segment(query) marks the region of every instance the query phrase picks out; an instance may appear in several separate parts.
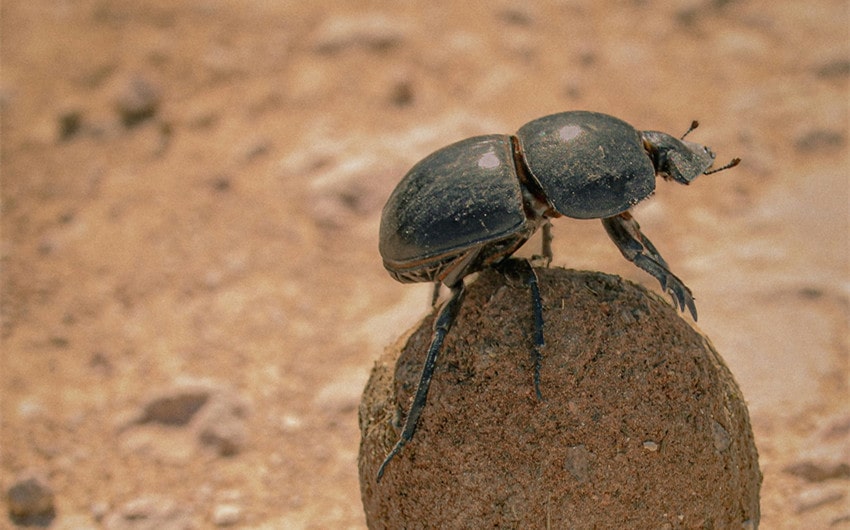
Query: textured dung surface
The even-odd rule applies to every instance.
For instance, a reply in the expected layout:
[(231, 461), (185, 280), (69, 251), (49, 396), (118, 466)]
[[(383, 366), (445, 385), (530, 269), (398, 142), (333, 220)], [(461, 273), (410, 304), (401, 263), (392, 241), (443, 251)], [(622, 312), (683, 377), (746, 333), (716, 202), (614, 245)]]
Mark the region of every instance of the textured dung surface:
[[(458, 319), (447, 339), (432, 382), (429, 399), (413, 441), (390, 464), (380, 484), (375, 483), (375, 470), (399, 435), (391, 423), (399, 402), (405, 415), (431, 333), (431, 317), (425, 319), (407, 340), (388, 350), (375, 366), (360, 409), (362, 440), (360, 456), (361, 489), (368, 522), (371, 528), (434, 526), (461, 528), (614, 527), (625, 524), (635, 528), (736, 528), (747, 523), (757, 527), (761, 475), (745, 402), (728, 369), (710, 343), (656, 296), (616, 277), (601, 274), (552, 269), (539, 271), (544, 304), (547, 342), (541, 376), (542, 404), (534, 397), (530, 359), (531, 317), (528, 291), (520, 281), (513, 284), (494, 272), (485, 273), (471, 285)], [(403, 346), (393, 378), (398, 346)]]

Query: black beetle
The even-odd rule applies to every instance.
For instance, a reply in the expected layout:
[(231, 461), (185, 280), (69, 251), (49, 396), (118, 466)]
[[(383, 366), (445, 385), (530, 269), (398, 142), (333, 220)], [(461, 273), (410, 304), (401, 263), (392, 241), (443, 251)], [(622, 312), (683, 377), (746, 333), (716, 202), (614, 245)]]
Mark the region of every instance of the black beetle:
[(538, 228), (543, 227), (543, 259), (552, 261), (549, 219), (562, 216), (583, 219), (601, 219), (607, 232), (624, 257), (659, 280), (682, 312), (687, 307), (695, 321), (697, 314), (691, 291), (670, 269), (628, 210), (654, 192), (656, 175), (687, 185), (699, 175), (712, 173), (738, 165), (740, 158), (710, 172), (715, 156), (709, 148), (683, 139), (699, 124), (695, 121), (680, 139), (658, 131), (639, 131), (624, 121), (604, 114), (580, 110), (548, 115), (522, 126), (516, 135), (487, 135), (468, 138), (438, 150), (417, 163), (404, 177), (389, 198), (382, 212), (379, 247), (385, 268), (399, 282), (435, 282), (434, 303), (441, 283), (451, 288), (451, 294), (434, 320), (434, 332), (414, 399), (398, 442), (380, 465), (377, 476), (379, 481), (388, 463), (412, 437), (425, 404), (439, 349), (459, 310), (464, 292), (464, 276), (491, 266), (506, 270), (522, 267), (530, 287), (534, 320), (533, 379), (537, 399), (543, 399), (539, 388), (540, 350), (544, 345), (542, 307), (536, 274), (528, 261), (508, 259)]

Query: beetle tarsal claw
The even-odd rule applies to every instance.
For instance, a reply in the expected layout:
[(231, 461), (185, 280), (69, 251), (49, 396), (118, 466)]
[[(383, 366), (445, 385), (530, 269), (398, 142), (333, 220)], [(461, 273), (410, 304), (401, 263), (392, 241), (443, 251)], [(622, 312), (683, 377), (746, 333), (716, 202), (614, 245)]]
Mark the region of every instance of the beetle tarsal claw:
[(532, 266), (542, 268), (549, 268), (552, 260), (552, 256), (547, 256), (535, 254), (536, 255), (532, 255), (530, 259)]
[(695, 303), (690, 289), (676, 277), (671, 273), (668, 277), (672, 282), (665, 290), (670, 294), (674, 304), (680, 311), (684, 312), (686, 308), (690, 313), (695, 321), (697, 320), (697, 313)]
[(674, 304), (680, 311), (684, 311), (686, 306), (694, 316), (696, 311), (690, 308), (694, 305), (692, 293), (689, 288), (677, 277), (659, 265), (658, 268), (659, 269), (657, 277), (664, 290), (670, 294)]
[(647, 255), (640, 254), (632, 261), (640, 268), (651, 274), (658, 280), (661, 285), (663, 290), (671, 296), (674, 306), (683, 311), (688, 308), (696, 321), (696, 312), (691, 291), (680, 279), (660, 264)]

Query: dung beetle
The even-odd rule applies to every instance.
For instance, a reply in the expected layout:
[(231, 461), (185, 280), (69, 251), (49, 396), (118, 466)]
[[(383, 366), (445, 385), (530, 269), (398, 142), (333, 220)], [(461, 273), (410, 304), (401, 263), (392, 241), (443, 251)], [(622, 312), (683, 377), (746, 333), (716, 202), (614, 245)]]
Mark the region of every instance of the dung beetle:
[(441, 345), (456, 317), (464, 295), (464, 277), (487, 267), (523, 272), (530, 288), (534, 323), (533, 380), (537, 399), (542, 399), (539, 384), (541, 349), (544, 345), (542, 305), (536, 274), (528, 260), (507, 259), (541, 226), (543, 257), (548, 265), (552, 258), (550, 219), (562, 216), (580, 219), (601, 219), (607, 233), (626, 259), (656, 278), (682, 312), (686, 307), (696, 321), (697, 313), (691, 291), (673, 272), (643, 232), (628, 210), (654, 192), (656, 176), (688, 185), (698, 175), (714, 173), (738, 165), (740, 158), (710, 171), (716, 155), (707, 147), (683, 140), (699, 123), (695, 121), (680, 139), (658, 131), (641, 131), (610, 115), (586, 111), (572, 111), (545, 116), (523, 125), (515, 135), (486, 135), (469, 138), (440, 149), (418, 162), (402, 179), (389, 198), (382, 212), (379, 247), (385, 268), (399, 282), (435, 282), (434, 305), (442, 283), (452, 292), (435, 317), (433, 334), (417, 389), (400, 438), (378, 469), (378, 481), (390, 461), (412, 438), (427, 398), (427, 392)]

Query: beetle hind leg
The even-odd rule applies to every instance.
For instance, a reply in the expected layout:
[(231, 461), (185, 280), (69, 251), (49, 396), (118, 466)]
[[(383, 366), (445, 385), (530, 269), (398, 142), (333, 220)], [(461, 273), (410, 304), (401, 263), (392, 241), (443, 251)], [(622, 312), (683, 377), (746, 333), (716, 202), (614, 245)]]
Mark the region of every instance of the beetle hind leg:
[(696, 322), (697, 312), (691, 290), (676, 276), (669, 269), (668, 265), (651, 242), (640, 230), (639, 225), (628, 211), (618, 215), (602, 219), (603, 224), (609, 236), (619, 249), (624, 257), (643, 270), (649, 273), (659, 281), (664, 291), (669, 293), (673, 299), (675, 305), (683, 312), (686, 307)]
[(385, 458), (378, 470), (376, 480), (380, 481), (388, 464), (403, 448), (412, 438), (416, 430), (418, 422), (425, 406), (428, 392), (438, 356), (444, 339), (454, 322), (462, 302), (465, 292), (463, 280), (451, 287), (451, 296), (440, 309), (434, 321), (434, 330), (431, 342), (420, 377), (416, 392), (406, 418), (404, 427), (399, 439), (395, 445)]

